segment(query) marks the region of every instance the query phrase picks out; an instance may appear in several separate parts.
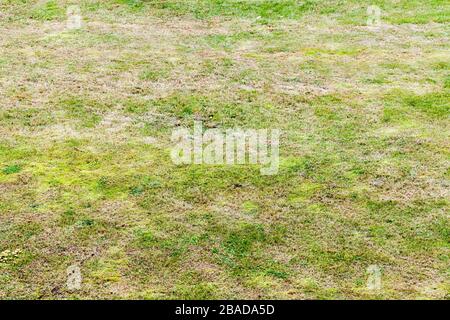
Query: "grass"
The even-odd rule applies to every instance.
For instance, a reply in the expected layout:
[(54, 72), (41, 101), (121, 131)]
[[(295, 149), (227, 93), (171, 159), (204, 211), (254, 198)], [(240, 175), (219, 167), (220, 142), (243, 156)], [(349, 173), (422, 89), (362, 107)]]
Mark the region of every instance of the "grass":
[[(6, 1), (0, 3), (0, 26), (4, 27), (0, 65), (0, 228), (0, 299), (83, 299), (92, 298), (143, 299), (449, 299), (449, 265), (449, 93), (448, 2), (437, 0), (418, 1), (164, 0), (79, 0), (84, 26), (79, 30), (66, 29), (66, 10), (70, 1)], [(205, 127), (223, 130), (231, 128), (276, 128), (282, 130), (279, 174), (261, 177), (258, 166), (175, 165), (170, 161), (171, 132), (180, 126), (193, 127), (193, 120), (202, 120)], [(66, 268), (75, 264), (82, 269), (82, 289), (70, 292), (66, 285)], [(382, 271), (382, 289), (367, 289), (368, 267), (376, 264)], [(378, 5), (382, 11), (380, 27), (366, 26), (368, 5)]]
[(10, 174), (17, 173), (21, 171), (21, 167), (18, 165), (11, 165), (6, 167), (1, 171), (5, 174)]

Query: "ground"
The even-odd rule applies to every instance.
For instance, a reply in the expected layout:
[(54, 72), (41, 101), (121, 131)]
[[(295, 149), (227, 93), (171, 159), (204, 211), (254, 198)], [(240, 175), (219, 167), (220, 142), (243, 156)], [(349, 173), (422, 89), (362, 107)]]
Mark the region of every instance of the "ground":
[[(450, 6), (448, 1), (256, 0), (113, 0), (49, 1), (1, 0), (0, 11), (0, 299), (85, 299), (89, 298), (168, 299), (178, 298), (213, 299), (444, 299), (450, 297), (449, 224)], [(274, 128), (282, 130), (279, 174), (262, 177), (257, 165), (174, 165), (170, 158), (172, 130), (180, 126), (192, 127), (194, 118), (214, 128)], [(81, 29), (67, 29), (66, 8), (78, 4), (83, 23)], [(75, 265), (81, 270), (82, 282), (79, 290), (70, 290), (66, 284), (68, 268)], [(380, 24), (368, 25), (367, 8), (373, 4), (381, 9)], [(381, 271), (381, 289), (369, 288), (366, 283), (372, 269)]]

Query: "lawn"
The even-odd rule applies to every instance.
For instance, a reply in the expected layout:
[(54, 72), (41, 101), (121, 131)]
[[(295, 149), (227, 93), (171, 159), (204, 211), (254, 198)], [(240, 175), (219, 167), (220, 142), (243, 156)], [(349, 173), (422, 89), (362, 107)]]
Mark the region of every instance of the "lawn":
[[(56, 1), (0, 0), (0, 299), (448, 299), (450, 295), (450, 168), (450, 2), (443, 0), (358, 1), (354, 0), (104, 0)], [(259, 165), (236, 165), (174, 164), (170, 157), (172, 131), (180, 127), (192, 128), (196, 119), (206, 128), (280, 129), (280, 166), (277, 175), (260, 175)], [(78, 4), (82, 28), (67, 28), (67, 7)], [(81, 270), (81, 288), (71, 290), (66, 284), (70, 266)], [(380, 8), (380, 24), (368, 24), (368, 6)], [(378, 270), (381, 286), (374, 289), (367, 284), (373, 270)]]

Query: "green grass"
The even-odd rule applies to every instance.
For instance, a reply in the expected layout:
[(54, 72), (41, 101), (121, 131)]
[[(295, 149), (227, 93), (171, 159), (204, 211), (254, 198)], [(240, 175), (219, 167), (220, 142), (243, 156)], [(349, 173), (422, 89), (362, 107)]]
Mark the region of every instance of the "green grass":
[[(184, 1), (168, 0), (170, 1), (147, 1), (142, 4), (148, 7), (161, 10), (165, 15), (192, 15), (197, 18), (209, 18), (215, 16), (259, 17), (272, 19), (291, 18), (298, 18), (312, 9), (315, 5), (315, 1), (309, 1), (299, 2), (295, 0), (258, 0), (254, 1), (214, 0)], [(118, 3), (124, 3), (130, 6), (134, 6), (135, 1), (121, 1)]]
[(65, 12), (63, 8), (59, 6), (57, 1), (49, 0), (51, 1), (44, 1), (40, 3), (37, 4), (33, 9), (31, 13), (31, 18), (34, 19), (39, 20), (48, 21), (56, 19), (63, 17)]
[(438, 92), (424, 95), (418, 96), (409, 97), (405, 99), (406, 104), (423, 112), (430, 116), (440, 119), (444, 118), (450, 114), (450, 92)]
[(18, 165), (11, 165), (6, 167), (1, 171), (5, 174), (12, 174), (17, 173), (21, 171), (21, 167)]
[[(447, 279), (449, 267), (448, 168), (449, 103), (448, 2), (435, 0), (419, 1), (169, 0), (79, 0), (84, 26), (79, 30), (65, 30), (68, 1), (4, 1), (0, 3), (0, 24), (9, 30), (2, 35), (0, 122), (0, 298), (13, 299), (447, 299), (450, 293)], [(262, 177), (258, 165), (174, 165), (170, 158), (172, 130), (181, 126), (192, 128), (194, 120), (202, 120), (204, 128), (282, 129), (279, 174)], [(83, 279), (81, 290), (69, 291), (66, 285), (66, 267), (79, 264)], [(368, 267), (376, 264), (382, 271), (382, 290), (367, 289)], [(380, 27), (366, 27), (368, 5), (378, 5), (382, 11)]]

